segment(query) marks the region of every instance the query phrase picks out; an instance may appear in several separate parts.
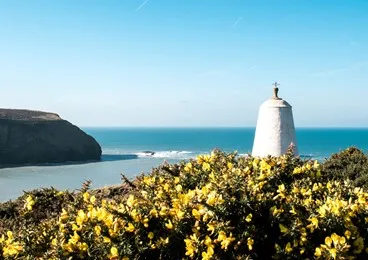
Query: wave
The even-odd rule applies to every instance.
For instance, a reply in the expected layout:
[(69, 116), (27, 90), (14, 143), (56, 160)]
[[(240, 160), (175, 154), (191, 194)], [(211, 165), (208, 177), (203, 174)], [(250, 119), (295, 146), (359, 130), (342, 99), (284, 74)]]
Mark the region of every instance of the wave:
[[(209, 154), (197, 151), (196, 152), (192, 151), (153, 151), (149, 150), (137, 152), (133, 151), (129, 151), (117, 148), (104, 148), (102, 154), (102, 161), (113, 161), (128, 160), (144, 158), (160, 158), (164, 159), (185, 160), (193, 159), (197, 156), (201, 154)], [(326, 156), (319, 154), (309, 154), (301, 154), (300, 158), (304, 160), (316, 160), (321, 162), (325, 160)], [(251, 155), (248, 153), (239, 153), (237, 157), (247, 157)]]
[(102, 158), (106, 160), (119, 160), (145, 158), (151, 158), (184, 159), (190, 159), (195, 157), (200, 153), (196, 153), (192, 151), (150, 151), (150, 150), (138, 152), (127, 151), (125, 150), (114, 148), (105, 148), (102, 152)]
[(193, 152), (189, 151), (142, 151), (144, 152), (134, 153), (139, 157), (144, 157), (163, 158), (184, 159), (187, 159), (195, 157), (195, 155)]

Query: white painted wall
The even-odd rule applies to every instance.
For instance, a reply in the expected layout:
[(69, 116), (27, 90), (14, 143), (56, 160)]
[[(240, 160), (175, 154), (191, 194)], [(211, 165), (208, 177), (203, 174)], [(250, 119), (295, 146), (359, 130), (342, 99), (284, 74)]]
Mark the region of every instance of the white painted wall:
[(253, 147), (252, 156), (263, 157), (268, 155), (279, 156), (285, 154), (290, 144), (293, 143), (295, 147), (295, 154), (298, 154), (295, 130), (292, 111), (292, 107), (285, 101), (281, 99), (271, 99), (266, 101), (260, 106), (256, 130)]

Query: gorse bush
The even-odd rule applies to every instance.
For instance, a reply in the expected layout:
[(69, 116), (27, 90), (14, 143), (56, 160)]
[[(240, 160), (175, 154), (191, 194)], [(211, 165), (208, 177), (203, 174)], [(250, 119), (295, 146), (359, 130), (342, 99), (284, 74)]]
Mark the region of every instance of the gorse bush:
[(0, 251), (4, 259), (33, 259), (37, 258), (48, 259), (320, 259), (367, 259), (368, 255), (368, 194), (348, 180), (329, 180), (323, 173), (318, 161), (303, 161), (290, 153), (277, 158), (271, 157), (265, 158), (239, 157), (234, 153), (229, 154), (215, 151), (208, 155), (202, 155), (193, 160), (174, 165), (164, 165), (153, 170), (151, 174), (138, 177), (130, 186), (129, 193), (109, 199), (86, 189), (77, 194), (52, 191), (48, 202), (58, 198), (62, 203), (51, 202), (58, 214), (40, 215), (34, 211), (42, 209), (41, 200), (33, 194), (26, 194), (18, 202), (22, 201), (22, 207), (13, 207), (14, 216), (3, 215), (4, 220), (19, 217), (29, 220), (29, 226), (4, 225), (0, 230)]
[(360, 150), (354, 147), (351, 147), (339, 153), (334, 154), (328, 159), (323, 163), (322, 168), (323, 175), (330, 180), (337, 180), (348, 179), (352, 180), (354, 185), (362, 187), (366, 189), (368, 188), (368, 157)]

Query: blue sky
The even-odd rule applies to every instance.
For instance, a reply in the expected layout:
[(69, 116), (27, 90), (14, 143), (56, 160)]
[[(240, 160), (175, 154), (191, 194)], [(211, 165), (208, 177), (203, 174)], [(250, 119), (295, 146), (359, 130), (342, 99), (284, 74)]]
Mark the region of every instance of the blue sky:
[(296, 127), (315, 126), (368, 127), (368, 0), (324, 0), (145, 0), (0, 0), (0, 71), (1, 107), (34, 109), (55, 112), (78, 126), (255, 126), (259, 105), (272, 95), (272, 81), (280, 82), (280, 96), (292, 104)]

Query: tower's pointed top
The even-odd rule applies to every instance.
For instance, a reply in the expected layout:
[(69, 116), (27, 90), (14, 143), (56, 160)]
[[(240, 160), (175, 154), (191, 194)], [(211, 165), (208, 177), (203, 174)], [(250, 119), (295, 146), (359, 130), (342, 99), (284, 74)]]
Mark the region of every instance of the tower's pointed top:
[(278, 97), (278, 93), (279, 89), (278, 87), (280, 84), (276, 82), (275, 82), (272, 84), (274, 87), (273, 91), (274, 89), (274, 94), (272, 98), (273, 99), (278, 99), (276, 100), (282, 99)]

